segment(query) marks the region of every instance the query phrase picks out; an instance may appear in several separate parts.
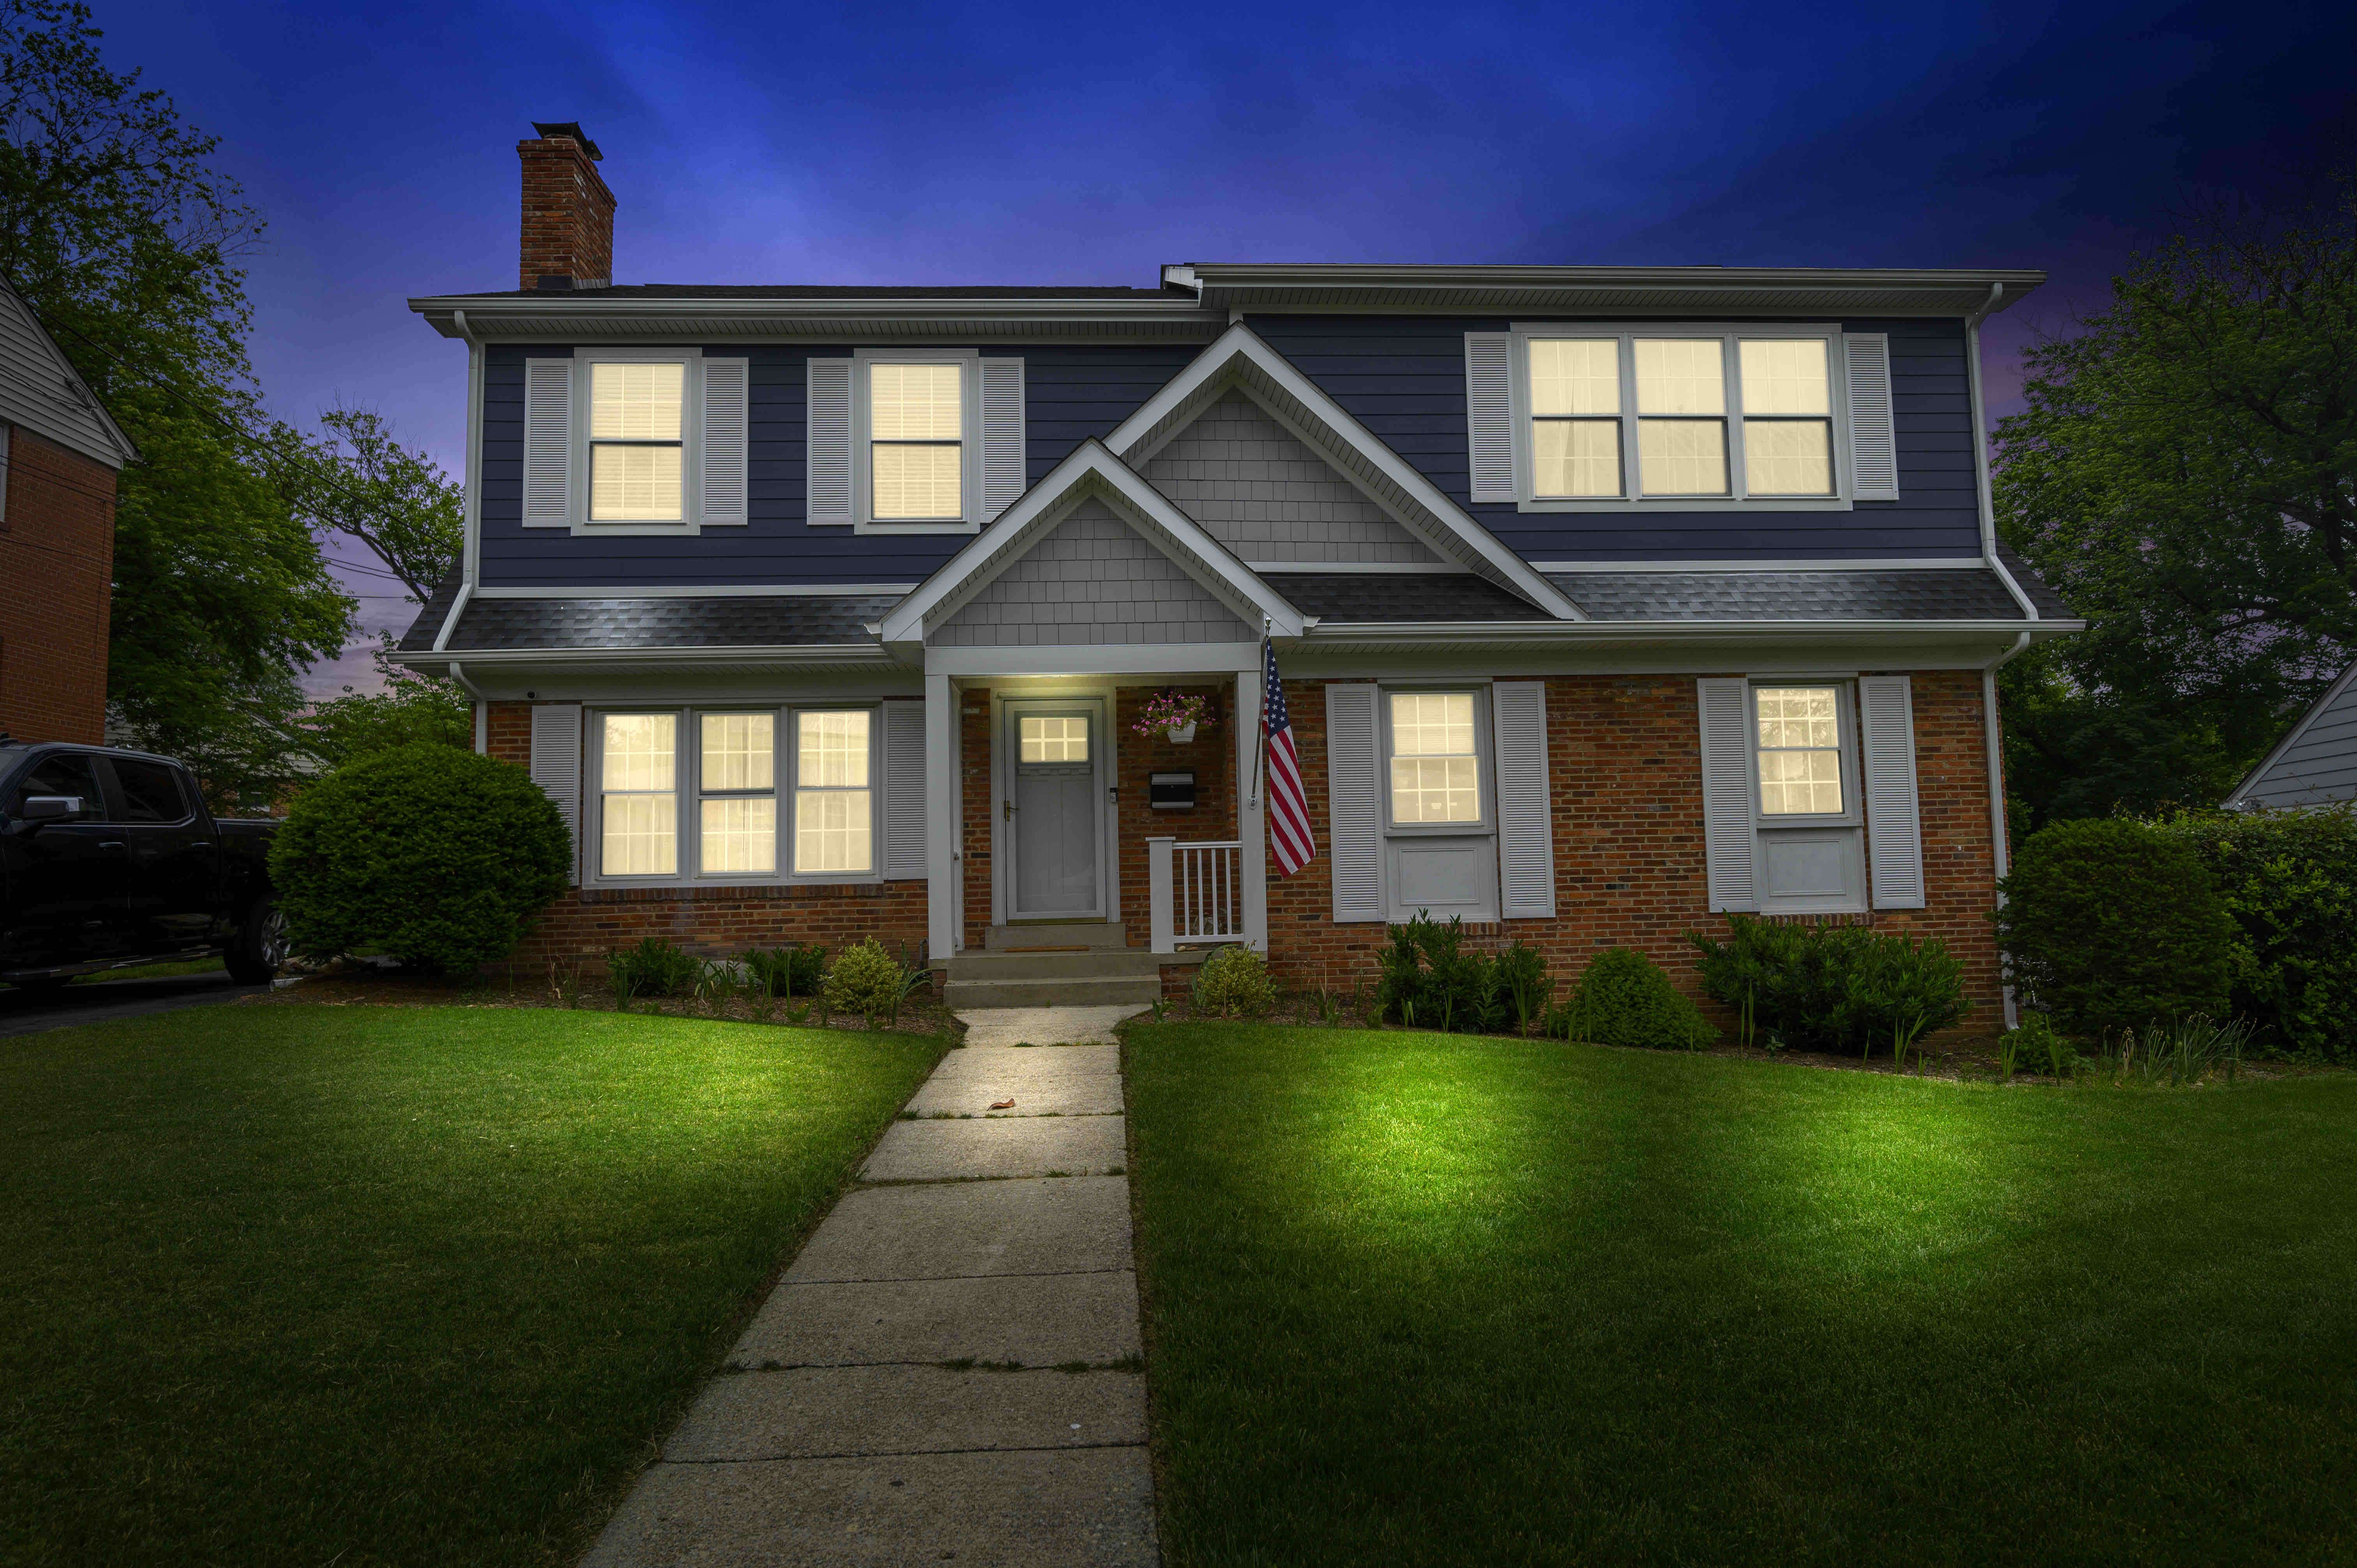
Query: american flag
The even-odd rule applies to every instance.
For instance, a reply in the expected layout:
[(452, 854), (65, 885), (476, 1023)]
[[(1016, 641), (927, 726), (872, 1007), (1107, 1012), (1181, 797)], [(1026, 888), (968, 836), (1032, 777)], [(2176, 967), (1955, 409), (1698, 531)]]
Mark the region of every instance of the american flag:
[(1269, 843), (1281, 874), (1290, 876), (1315, 857), (1316, 852), (1296, 745), (1272, 642), (1263, 641), (1265, 686), (1262, 712), (1262, 738), (1266, 757), (1266, 795)]

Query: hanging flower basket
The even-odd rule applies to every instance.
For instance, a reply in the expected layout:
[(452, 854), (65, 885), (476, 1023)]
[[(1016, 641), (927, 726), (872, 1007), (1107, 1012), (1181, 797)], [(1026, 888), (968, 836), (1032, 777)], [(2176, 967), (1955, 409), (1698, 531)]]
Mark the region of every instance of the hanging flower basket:
[(1159, 733), (1174, 745), (1189, 744), (1194, 740), (1199, 725), (1210, 724), (1208, 698), (1202, 693), (1166, 690), (1148, 698), (1133, 727), (1135, 733), (1149, 738)]

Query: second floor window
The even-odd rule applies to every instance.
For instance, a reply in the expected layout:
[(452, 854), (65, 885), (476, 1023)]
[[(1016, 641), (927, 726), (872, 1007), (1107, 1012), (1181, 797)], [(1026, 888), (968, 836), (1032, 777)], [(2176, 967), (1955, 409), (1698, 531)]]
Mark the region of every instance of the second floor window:
[(963, 490), (964, 456), (963, 366), (956, 363), (875, 363), (869, 366), (870, 491), (874, 519), (880, 521), (956, 521), (965, 516)]
[(684, 363), (595, 362), (589, 368), (589, 520), (593, 521), (676, 521), (683, 520), (685, 371)]

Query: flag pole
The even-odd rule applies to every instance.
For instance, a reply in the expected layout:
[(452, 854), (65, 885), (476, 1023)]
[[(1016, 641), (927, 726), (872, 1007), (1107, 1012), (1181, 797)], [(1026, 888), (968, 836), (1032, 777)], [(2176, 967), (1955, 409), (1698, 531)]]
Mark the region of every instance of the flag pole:
[(1268, 649), (1273, 619), (1264, 615), (1264, 629), (1255, 677), (1261, 683), (1257, 710), (1259, 716), (1259, 733), (1254, 739), (1254, 758), (1252, 787), (1246, 805), (1256, 806), (1258, 802), (1263, 762), (1266, 747), (1267, 726), (1265, 715)]

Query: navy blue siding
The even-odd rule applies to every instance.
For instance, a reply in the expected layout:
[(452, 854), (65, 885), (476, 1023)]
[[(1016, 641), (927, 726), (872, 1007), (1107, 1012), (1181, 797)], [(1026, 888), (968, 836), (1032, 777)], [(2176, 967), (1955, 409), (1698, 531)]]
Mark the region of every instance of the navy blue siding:
[[(708, 356), (750, 360), (749, 522), (746, 527), (708, 530), (697, 536), (578, 536), (555, 529), (524, 529), (521, 523), (523, 378), (526, 357), (571, 357), (572, 347), (494, 346), (486, 350), (480, 561), (482, 583), (502, 586), (675, 585), (915, 582), (928, 575), (966, 542), (965, 535), (858, 535), (843, 527), (807, 527), (804, 463), (806, 359), (848, 356), (851, 346), (758, 347), (715, 345), (702, 350)], [(1104, 436), (1201, 350), (1191, 347), (1021, 347), (988, 349), (1026, 359), (1028, 476), (1036, 481), (1088, 435)]]
[(1849, 320), (1845, 329), (1890, 334), (1901, 500), (1857, 503), (1851, 511), (1523, 513), (1509, 505), (1470, 505), (1462, 338), (1467, 331), (1508, 329), (1510, 322), (1490, 318), (1249, 317), (1248, 324), (1372, 431), (1525, 558), (1533, 561), (1939, 557), (1976, 556), (1980, 543), (1963, 324), (1957, 319)]

